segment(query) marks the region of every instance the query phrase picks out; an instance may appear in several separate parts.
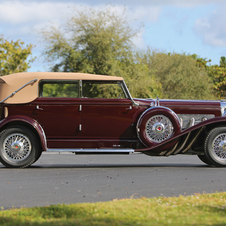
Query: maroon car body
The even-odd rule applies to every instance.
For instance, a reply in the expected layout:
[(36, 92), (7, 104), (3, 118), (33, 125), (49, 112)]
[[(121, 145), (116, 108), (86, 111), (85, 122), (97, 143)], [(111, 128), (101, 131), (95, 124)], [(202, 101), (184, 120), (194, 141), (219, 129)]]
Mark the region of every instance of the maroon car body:
[(130, 94), (123, 79), (118, 77), (73, 73), (63, 73), (40, 72), (36, 73), (19, 73), (2, 77), (0, 95), (2, 100), (0, 104), (1, 115), (0, 128), (0, 162), (8, 167), (26, 167), (37, 161), (43, 151), (52, 152), (71, 152), (77, 154), (127, 154), (137, 152), (152, 156), (167, 156), (179, 154), (190, 154), (197, 155), (206, 164), (218, 166), (226, 166), (226, 122), (225, 113), (226, 103), (222, 101), (138, 99), (133, 99)]

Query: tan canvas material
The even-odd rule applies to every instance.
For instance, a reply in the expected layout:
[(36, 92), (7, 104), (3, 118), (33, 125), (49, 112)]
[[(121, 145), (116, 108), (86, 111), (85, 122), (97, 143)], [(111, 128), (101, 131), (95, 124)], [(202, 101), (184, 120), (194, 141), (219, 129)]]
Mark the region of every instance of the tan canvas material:
[(27, 86), (11, 97), (3, 103), (13, 104), (28, 103), (32, 101), (38, 97), (38, 85), (40, 80), (87, 80), (118, 81), (122, 81), (124, 78), (120, 77), (101, 75), (97, 75), (81, 73), (73, 73), (53, 72), (25, 72), (23, 73), (19, 73), (3, 76), (0, 79), (0, 101), (4, 100), (4, 99), (23, 86), (32, 80), (37, 79), (37, 81), (32, 84)]

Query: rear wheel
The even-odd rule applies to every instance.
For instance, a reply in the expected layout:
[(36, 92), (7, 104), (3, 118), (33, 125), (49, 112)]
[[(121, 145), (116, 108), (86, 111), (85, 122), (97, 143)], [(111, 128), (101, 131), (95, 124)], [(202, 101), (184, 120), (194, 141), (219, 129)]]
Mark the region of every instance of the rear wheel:
[(24, 168), (30, 166), (34, 161), (40, 157), (40, 152), (38, 143), (36, 139), (37, 139), (33, 132), (29, 129), (25, 127), (19, 126), (17, 127), (12, 127), (5, 130), (1, 133), (0, 142), (0, 159), (1, 163), (7, 167), (22, 168)]
[(204, 155), (198, 155), (198, 158), (204, 163), (208, 165), (212, 165), (212, 161), (211, 163), (210, 160)]
[(211, 164), (215, 166), (226, 167), (226, 127), (217, 127), (209, 132), (208, 136), (206, 138), (204, 146), (205, 155), (208, 160)]

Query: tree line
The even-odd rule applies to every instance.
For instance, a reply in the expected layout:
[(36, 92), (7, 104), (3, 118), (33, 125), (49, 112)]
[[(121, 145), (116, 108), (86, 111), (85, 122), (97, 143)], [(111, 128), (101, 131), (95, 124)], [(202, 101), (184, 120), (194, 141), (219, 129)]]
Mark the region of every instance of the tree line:
[[(52, 64), (48, 71), (77, 72), (123, 77), (133, 97), (146, 98), (156, 98), (156, 97), (172, 99), (217, 99), (226, 97), (226, 57), (221, 57), (219, 65), (210, 65), (210, 60), (200, 58), (195, 54), (191, 55), (174, 53), (166, 53), (158, 51), (144, 50), (139, 50), (133, 45), (132, 40), (138, 34), (140, 27), (133, 29), (128, 22), (125, 11), (120, 14), (110, 6), (106, 9), (102, 10), (95, 10), (87, 8), (85, 10), (75, 11), (71, 18), (59, 27), (51, 26), (40, 31), (41, 38), (46, 45), (44, 52), (45, 60)], [(33, 61), (32, 52), (34, 45), (30, 44), (25, 46), (21, 40), (8, 42), (2, 35), (0, 38), (0, 76), (18, 72), (27, 71)]]

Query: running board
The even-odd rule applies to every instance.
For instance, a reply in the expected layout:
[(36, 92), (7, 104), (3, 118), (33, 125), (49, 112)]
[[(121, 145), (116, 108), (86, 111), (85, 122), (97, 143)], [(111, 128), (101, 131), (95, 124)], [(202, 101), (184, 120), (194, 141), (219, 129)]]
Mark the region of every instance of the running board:
[(84, 149), (80, 148), (82, 149), (48, 149), (45, 151), (50, 152), (71, 152), (77, 154), (128, 154), (136, 152), (133, 150), (135, 149)]

